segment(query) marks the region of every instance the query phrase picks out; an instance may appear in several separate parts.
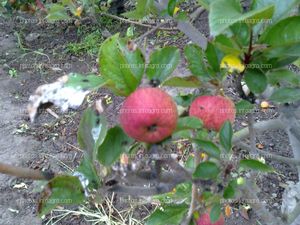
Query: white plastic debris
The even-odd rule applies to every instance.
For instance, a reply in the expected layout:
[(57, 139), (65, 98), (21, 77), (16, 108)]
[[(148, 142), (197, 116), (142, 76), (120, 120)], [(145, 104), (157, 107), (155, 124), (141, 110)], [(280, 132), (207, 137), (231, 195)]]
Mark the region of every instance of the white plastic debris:
[(29, 116), (32, 123), (38, 114), (38, 110), (40, 106), (46, 103), (52, 103), (56, 106), (60, 108), (62, 112), (66, 112), (70, 108), (75, 109), (79, 107), (83, 102), (85, 97), (89, 92), (89, 91), (78, 89), (73, 87), (69, 87), (65, 86), (65, 85), (68, 80), (68, 76), (64, 76), (59, 78), (56, 82), (49, 84), (42, 85), (37, 88), (34, 94), (30, 96), (29, 101), (28, 108), (27, 106)]

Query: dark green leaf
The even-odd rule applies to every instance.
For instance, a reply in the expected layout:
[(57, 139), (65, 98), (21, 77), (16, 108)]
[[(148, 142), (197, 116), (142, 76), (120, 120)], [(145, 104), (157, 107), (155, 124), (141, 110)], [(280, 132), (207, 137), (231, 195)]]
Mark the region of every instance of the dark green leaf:
[(81, 148), (87, 150), (90, 159), (94, 158), (94, 153), (97, 151), (98, 147), (103, 141), (106, 135), (107, 131), (107, 123), (106, 118), (98, 113), (93, 109), (91, 108), (87, 108), (84, 112), (81, 119), (78, 130), (77, 135), (77, 139), (79, 144)]
[(293, 45), (299, 44), (300, 42), (300, 16), (296, 16), (292, 17), (289, 17), (285, 19), (280, 21), (265, 32), (260, 39), (260, 42), (266, 44), (270, 45), (271, 47), (282, 46), (287, 47)]
[(106, 166), (109, 166), (118, 159), (121, 154), (127, 150), (129, 146), (133, 143), (133, 140), (126, 135), (120, 127), (116, 126), (108, 130), (107, 134), (103, 142), (98, 148), (98, 152), (97, 156), (100, 163)]
[(217, 204), (214, 204), (211, 209), (210, 213), (210, 217), (211, 223), (214, 223), (218, 221), (220, 217), (221, 213), (221, 206), (218, 202)]
[(178, 120), (176, 129), (177, 131), (181, 130), (190, 129), (198, 129), (202, 128), (203, 124), (201, 120), (195, 117), (181, 117), (183, 118), (179, 118), (179, 120)]
[(215, 47), (212, 43), (209, 42), (205, 51), (205, 54), (208, 62), (211, 67), (215, 72), (219, 72), (220, 70), (220, 62), (218, 56), (217, 51)]
[(207, 161), (208, 162), (203, 162), (198, 165), (193, 175), (194, 178), (198, 178), (206, 180), (213, 179), (215, 179), (218, 175), (220, 173), (220, 169), (219, 168), (215, 163)]
[(251, 113), (254, 108), (254, 105), (252, 104), (248, 101), (244, 100), (240, 100), (239, 102), (235, 104), (236, 112), (239, 115), (248, 114), (246, 113)]
[(269, 19), (272, 17), (274, 10), (274, 5), (269, 5), (265, 7), (250, 11), (243, 14), (241, 6), (239, 1), (233, 0), (218, 0), (210, 4), (209, 23), (210, 31), (212, 36), (217, 36), (223, 32), (232, 25), (238, 22), (241, 22), (251, 24), (259, 23), (258, 22), (263, 19)]
[(199, 88), (201, 85), (201, 83), (199, 79), (195, 76), (189, 76), (187, 77), (172, 77), (167, 80), (161, 84), (164, 86), (179, 87), (188, 88)]
[(224, 189), (223, 197), (226, 199), (230, 199), (234, 198), (235, 194), (235, 186), (231, 184), (233, 183), (231, 183), (227, 184), (229, 185)]
[(244, 168), (245, 169), (249, 169), (256, 170), (264, 172), (273, 172), (274, 170), (273, 168), (257, 160), (249, 159), (244, 159), (240, 161), (240, 167)]
[(224, 55), (239, 55), (243, 52), (242, 51), (235, 41), (226, 36), (222, 34), (219, 34), (215, 39), (214, 44), (215, 42), (215, 47), (223, 52), (223, 55), (217, 56), (222, 59)]
[(220, 158), (221, 151), (220, 150), (215, 144), (210, 141), (207, 141), (195, 139), (193, 141), (201, 150), (205, 152), (210, 156), (214, 157), (218, 159)]
[(293, 72), (287, 69), (278, 69), (280, 70), (270, 71), (267, 75), (267, 77), (270, 84), (275, 85), (282, 83), (287, 83), (294, 86), (299, 86), (300, 84), (300, 75)]
[(244, 23), (236, 23), (230, 27), (232, 32), (233, 32), (234, 36), (235, 39), (236, 37), (237, 42), (242, 46), (247, 46), (249, 44), (250, 38), (250, 30), (248, 25)]
[(232, 146), (232, 141), (233, 131), (232, 126), (230, 121), (226, 121), (223, 125), (220, 131), (220, 135), (219, 133), (220, 138), (220, 142), (221, 144), (228, 153), (231, 150)]
[(149, 79), (157, 79), (161, 81), (162, 82), (168, 78), (176, 68), (179, 62), (180, 58), (180, 56), (179, 49), (175, 47), (165, 47), (163, 48), (155, 51), (151, 54), (150, 58), (150, 62), (147, 67), (146, 72), (147, 75)]
[(84, 177), (88, 179), (89, 182), (88, 187), (91, 189), (96, 189), (98, 188), (100, 184), (100, 180), (97, 174), (95, 167), (92, 162), (91, 160), (90, 160), (86, 157), (84, 157), (80, 165), (76, 170), (78, 172), (84, 175)]
[(128, 40), (119, 38), (118, 33), (105, 41), (101, 46), (99, 54), (99, 61), (100, 71), (103, 77), (109, 82), (107, 86), (118, 95), (128, 96), (132, 92), (136, 89), (140, 82), (144, 73), (144, 57), (140, 49), (132, 50), (128, 45)]
[(282, 88), (277, 90), (271, 95), (270, 100), (280, 103), (287, 103), (294, 102), (300, 100), (300, 89), (298, 88)]
[(83, 202), (85, 197), (84, 194), (84, 190), (78, 178), (73, 176), (61, 175), (63, 176), (57, 176), (51, 180), (49, 182), (42, 195), (42, 197), (39, 202), (39, 215), (44, 215), (48, 213), (58, 205), (68, 205), (73, 204), (71, 205), (79, 204)]
[(188, 206), (186, 205), (168, 205), (170, 206), (165, 206), (163, 210), (159, 207), (151, 214), (147, 221), (145, 225), (179, 225), (183, 217), (187, 212), (188, 210)]
[(85, 76), (80, 74), (74, 73), (70, 73), (68, 77), (68, 81), (66, 82), (65, 86), (73, 87), (79, 89), (87, 90), (91, 90), (99, 88), (103, 86), (107, 83), (103, 77), (101, 76), (93, 75), (89, 75)]
[(194, 44), (190, 44), (186, 46), (184, 50), (185, 56), (188, 62), (188, 66), (193, 75), (200, 76), (208, 76), (206, 67), (204, 61), (204, 56), (202, 50), (198, 45)]
[(267, 77), (259, 70), (246, 70), (245, 76), (244, 78), (246, 82), (247, 85), (251, 91), (257, 94), (261, 93), (266, 89), (267, 85)]

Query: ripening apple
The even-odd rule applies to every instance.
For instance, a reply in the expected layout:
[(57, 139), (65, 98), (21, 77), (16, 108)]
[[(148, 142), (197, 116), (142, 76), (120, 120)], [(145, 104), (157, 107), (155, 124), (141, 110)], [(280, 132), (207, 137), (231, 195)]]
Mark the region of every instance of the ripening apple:
[(121, 126), (127, 135), (139, 141), (149, 143), (156, 143), (160, 142), (172, 134), (176, 127), (178, 115), (177, 114), (177, 108), (175, 103), (171, 97), (165, 92), (158, 88), (154, 88), (140, 88), (135, 91), (128, 96), (124, 102), (120, 112), (119, 118)]
[(234, 122), (236, 111), (234, 103), (228, 98), (221, 96), (198, 96), (192, 103), (190, 107), (189, 115), (196, 117), (202, 120), (205, 128), (216, 131), (219, 131), (225, 121), (229, 120), (230, 122)]
[(214, 223), (211, 222), (209, 213), (205, 213), (201, 215), (197, 220), (197, 225), (223, 225), (225, 224), (225, 220), (223, 215), (221, 213), (219, 220), (218, 220)]

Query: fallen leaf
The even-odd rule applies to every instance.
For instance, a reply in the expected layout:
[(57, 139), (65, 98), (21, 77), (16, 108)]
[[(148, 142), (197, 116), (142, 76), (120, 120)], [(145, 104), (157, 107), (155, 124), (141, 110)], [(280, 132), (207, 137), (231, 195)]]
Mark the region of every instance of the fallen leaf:
[(225, 216), (229, 218), (231, 216), (232, 212), (232, 210), (230, 206), (228, 205), (226, 205), (225, 208), (224, 212), (225, 210)]

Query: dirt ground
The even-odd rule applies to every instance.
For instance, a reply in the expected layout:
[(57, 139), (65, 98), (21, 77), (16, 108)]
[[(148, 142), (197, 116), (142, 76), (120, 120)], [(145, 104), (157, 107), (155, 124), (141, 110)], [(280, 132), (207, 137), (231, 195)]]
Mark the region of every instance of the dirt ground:
[[(10, 18), (0, 18), (0, 149), (0, 161), (15, 165), (38, 169), (46, 168), (55, 171), (67, 171), (77, 166), (83, 153), (76, 149), (76, 134), (80, 116), (84, 107), (75, 111), (70, 111), (64, 115), (57, 111), (59, 118), (55, 118), (47, 112), (43, 112), (34, 124), (30, 124), (26, 111), (26, 107), (29, 97), (39, 85), (52, 82), (58, 77), (71, 72), (85, 73), (97, 70), (96, 58), (86, 56), (77, 56), (67, 53), (65, 47), (68, 42), (75, 42), (80, 40), (77, 28), (72, 24), (53, 25), (45, 23), (39, 24), (31, 17), (19, 15), (23, 18), (27, 18), (28, 23)], [(0, 225), (29, 225), (46, 224), (48, 218), (40, 219), (36, 216), (38, 192), (36, 194), (37, 183), (27, 180), (18, 179), (0, 174)], [(296, 169), (284, 164), (271, 163), (279, 172), (256, 178), (262, 189), (261, 198), (268, 201), (269, 207), (279, 210), (282, 193), (287, 182), (297, 182), (297, 176)], [(286, 156), (293, 156), (285, 133), (281, 131), (266, 132), (257, 138), (257, 143), (262, 144), (264, 150)], [(258, 219), (252, 211), (248, 220), (235, 211), (232, 217), (228, 219), (226, 224), (233, 225), (259, 225)], [(256, 121), (269, 119), (277, 116), (276, 107), (264, 112), (258, 109), (254, 116)], [(163, 35), (160, 39), (153, 39), (157, 44), (167, 42), (181, 47), (188, 41), (185, 37), (178, 40), (169, 39)], [(120, 104), (120, 100), (112, 96), (114, 103), (110, 107), (109, 120), (111, 124), (116, 123), (116, 116), (113, 112)], [(68, 217), (60, 224), (90, 224), (82, 218), (74, 217)], [(235, 129), (241, 129), (248, 118), (239, 117), (236, 122)], [(200, 18), (203, 23), (197, 21), (196, 26), (205, 33), (206, 15)], [(98, 94), (103, 96), (112, 94), (102, 89)], [(229, 87), (228, 92), (237, 100), (233, 90)], [(8, 75), (14, 68), (17, 72), (16, 76)]]

